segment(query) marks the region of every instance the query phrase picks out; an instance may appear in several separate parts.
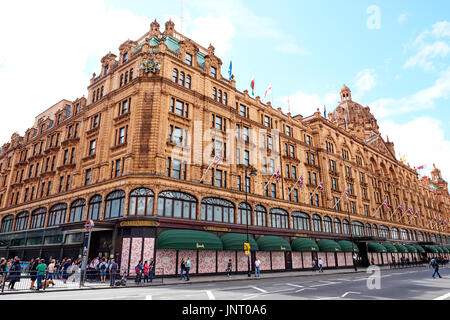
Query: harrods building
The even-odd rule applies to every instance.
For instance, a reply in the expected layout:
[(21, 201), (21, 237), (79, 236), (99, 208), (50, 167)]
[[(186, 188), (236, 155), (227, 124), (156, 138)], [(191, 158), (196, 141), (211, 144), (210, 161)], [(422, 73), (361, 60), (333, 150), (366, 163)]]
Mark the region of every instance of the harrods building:
[(87, 96), (74, 101), (62, 100), (37, 116), (34, 125), (21, 136), (16, 132), (0, 150), (0, 257), (18, 256), (25, 261), (38, 257), (50, 258), (77, 257), (82, 253), (84, 225), (87, 219), (95, 221), (89, 257), (116, 257), (123, 273), (132, 273), (139, 260), (155, 259), (157, 274), (174, 275), (178, 273), (177, 264), (181, 258), (191, 257), (191, 273), (224, 273), (228, 259), (232, 259), (236, 271), (247, 271), (247, 257), (242, 249), (249, 229), (252, 262), (256, 255), (261, 261), (262, 270), (293, 270), (311, 268), (311, 258), (321, 256), (327, 269), (353, 266), (352, 253), (357, 252), (359, 265), (386, 264), (402, 256), (419, 259), (431, 255), (449, 256), (449, 228), (450, 199), (447, 185), (436, 166), (428, 180), (419, 180), (418, 172), (407, 164), (396, 159), (394, 143), (381, 137), (377, 123), (369, 108), (352, 101), (350, 88), (344, 86), (341, 91), (341, 103), (325, 118), (319, 111), (307, 116), (287, 114), (236, 88), (235, 79), (221, 75), (222, 60), (215, 55), (214, 47), (205, 48), (177, 32), (172, 21), (166, 22), (164, 32), (155, 20), (146, 34), (136, 41), (127, 40), (119, 48), (119, 57), (110, 52), (101, 59), (101, 71), (90, 80)]

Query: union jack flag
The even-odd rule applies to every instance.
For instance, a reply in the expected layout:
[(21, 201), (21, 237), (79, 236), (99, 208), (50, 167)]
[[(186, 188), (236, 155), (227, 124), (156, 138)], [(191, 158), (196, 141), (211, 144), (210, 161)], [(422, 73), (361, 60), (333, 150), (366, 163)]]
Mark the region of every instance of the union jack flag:
[(279, 182), (280, 174), (279, 175), (279, 170), (277, 170), (275, 174), (275, 176), (277, 183)]
[(386, 210), (389, 210), (390, 209), (388, 204), (387, 199), (383, 202), (383, 204)]
[(217, 152), (219, 153), (215, 156), (214, 163), (216, 166), (217, 167), (222, 159), (222, 155), (221, 152)]
[(401, 203), (398, 208), (399, 208), (402, 213), (404, 213), (404, 209)]
[(420, 215), (420, 209), (419, 207), (416, 213), (416, 216), (419, 217)]
[(437, 221), (438, 221), (437, 215), (435, 215), (434, 220)]
[(319, 187), (319, 189), (321, 192), (322, 194), (324, 190), (323, 186), (323, 182), (321, 182), (318, 187)]
[(346, 188), (345, 193), (347, 197), (347, 199), (350, 193), (348, 188), (347, 190)]
[(301, 176), (298, 181), (299, 185), (301, 190), (303, 190), (303, 176)]
[(408, 211), (411, 215), (414, 215), (414, 212), (412, 208), (410, 207), (409, 206)]

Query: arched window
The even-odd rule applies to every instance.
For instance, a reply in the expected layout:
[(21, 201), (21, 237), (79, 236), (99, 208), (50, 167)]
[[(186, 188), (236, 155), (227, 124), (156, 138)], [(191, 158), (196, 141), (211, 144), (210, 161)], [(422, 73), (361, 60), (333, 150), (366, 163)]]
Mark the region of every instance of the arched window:
[(178, 83), (178, 71), (177, 69), (173, 69), (173, 82)]
[(105, 219), (109, 219), (121, 217), (123, 216), (124, 206), (125, 196), (125, 192), (121, 190), (118, 190), (111, 193), (106, 197), (105, 206)]
[(372, 233), (374, 237), (378, 237), (378, 230), (377, 225), (373, 225), (372, 228)]
[(349, 222), (345, 219), (343, 221), (343, 233), (346, 234), (350, 234), (349, 226)]
[(170, 191), (166, 191), (160, 193), (158, 197), (158, 215), (161, 216), (195, 220), (196, 218), (197, 204), (198, 202), (196, 198), (189, 194), (178, 192)]
[(12, 231), (13, 224), (14, 220), (14, 216), (12, 215), (8, 215), (2, 219), (2, 223), (0, 233), (7, 233)]
[(66, 213), (67, 209), (67, 205), (65, 203), (61, 203), (56, 205), (55, 205), (49, 210), (49, 214), (48, 227), (60, 225), (65, 223)]
[(24, 212), (19, 213), (16, 218), (16, 221), (14, 231), (17, 231), (26, 230), (28, 225), (29, 213), (28, 211), (24, 211)]
[(214, 86), (212, 89), (212, 99), (216, 101), (217, 99), (217, 90)]
[(182, 87), (183, 86), (185, 85), (185, 76), (184, 72), (180, 72), (179, 83)]
[(186, 87), (189, 89), (191, 89), (191, 77), (192, 76), (188, 75), (186, 77)]
[(250, 225), (252, 224), (251, 217), (251, 211), (252, 213), (251, 206), (247, 203), (240, 203), (238, 209), (238, 219), (237, 223), (244, 224), (246, 225), (248, 220), (248, 224)]
[(218, 93), (218, 102), (221, 103), (222, 103), (222, 92), (219, 88)]
[(30, 229), (36, 229), (43, 228), (45, 224), (46, 215), (47, 211), (46, 208), (38, 208), (32, 212), (31, 218)]
[(101, 216), (102, 204), (102, 198), (100, 195), (96, 195), (91, 198), (89, 202), (88, 219), (89, 220), (100, 220)]
[(234, 213), (235, 207), (233, 203), (227, 200), (216, 198), (204, 198), (201, 203), (201, 218), (202, 220), (218, 222), (234, 223)]
[(364, 236), (364, 227), (363, 223), (357, 221), (353, 221), (352, 223), (351, 221), (352, 235), (357, 236)]
[(310, 217), (308, 214), (301, 212), (294, 212), (291, 214), (292, 218), (292, 228), (298, 230), (304, 230), (309, 231), (311, 230), (310, 223)]
[(372, 234), (371, 230), (371, 226), (368, 222), (366, 225), (366, 236), (371, 236)]
[(70, 213), (69, 222), (79, 222), (84, 220), (84, 215), (86, 203), (86, 199), (78, 199), (72, 203), (71, 206)]
[(397, 228), (391, 228), (391, 238), (394, 239), (399, 239), (399, 232)]
[(380, 231), (379, 233), (380, 237), (385, 237), (383, 238), (389, 239), (389, 231), (388, 227), (384, 226), (380, 226), (379, 231)]
[(323, 218), (324, 230), (324, 232), (328, 233), (332, 233), (332, 221), (330, 217), (327, 216)]
[(403, 229), (402, 230), (401, 228), (400, 233), (401, 240), (409, 240), (409, 232), (407, 230)]
[(342, 233), (341, 227), (341, 223), (339, 219), (337, 218), (335, 218), (334, 221), (334, 233), (338, 234)]
[(227, 105), (227, 94), (225, 91), (223, 94), (223, 104), (226, 105)]
[(431, 237), (431, 242), (436, 243), (436, 238), (435, 234), (431, 234), (430, 239)]
[(313, 226), (313, 231), (318, 232), (322, 232), (321, 219), (321, 217), (320, 216), (315, 214), (312, 218)]
[(288, 221), (288, 212), (282, 209), (274, 208), (269, 211), (271, 227), (274, 228), (282, 228), (287, 229), (289, 228)]
[(130, 193), (129, 204), (129, 211), (128, 216), (152, 216), (153, 212), (154, 194), (152, 190), (144, 188), (140, 188), (135, 190)]
[(265, 208), (263, 206), (259, 205), (255, 207), (255, 221), (257, 226), (267, 226), (267, 212)]

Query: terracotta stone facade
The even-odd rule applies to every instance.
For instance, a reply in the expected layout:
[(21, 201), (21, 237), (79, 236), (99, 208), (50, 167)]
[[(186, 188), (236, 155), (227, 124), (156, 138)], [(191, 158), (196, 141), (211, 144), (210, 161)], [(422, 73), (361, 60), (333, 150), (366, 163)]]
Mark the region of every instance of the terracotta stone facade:
[[(33, 127), (22, 136), (14, 132), (10, 141), (2, 146), (0, 158), (0, 217), (2, 224), (0, 236), (13, 233), (55, 229), (83, 223), (87, 219), (111, 223), (108, 251), (132, 264), (143, 257), (155, 256), (157, 262), (174, 263), (176, 258), (171, 251), (159, 251), (154, 246), (155, 236), (124, 236), (123, 221), (152, 221), (156, 234), (171, 228), (209, 230), (220, 236), (225, 232), (246, 233), (244, 211), (238, 207), (246, 202), (245, 184), (247, 171), (249, 184), (247, 202), (251, 209), (250, 233), (256, 238), (263, 235), (277, 235), (289, 240), (299, 236), (312, 238), (347, 239), (362, 237), (385, 238), (404, 243), (426, 242), (438, 244), (449, 242), (449, 230), (445, 224), (436, 223), (434, 216), (448, 222), (450, 203), (447, 184), (436, 167), (429, 182), (440, 189), (433, 189), (418, 180), (418, 171), (396, 159), (393, 142), (383, 140), (370, 109), (352, 101), (350, 88), (343, 86), (341, 93), (341, 104), (325, 119), (319, 111), (309, 116), (284, 114), (281, 110), (237, 90), (234, 78), (229, 80), (221, 74), (222, 60), (215, 56), (213, 45), (205, 48), (175, 31), (173, 23), (168, 21), (163, 32), (156, 20), (145, 35), (136, 41), (127, 41), (120, 46), (120, 55), (108, 54), (102, 58), (100, 75), (93, 74), (88, 90), (88, 96), (72, 101), (63, 100), (38, 116)], [(209, 265), (201, 265), (201, 270), (215, 269), (216, 258), (222, 262), (225, 256), (207, 256)], [(284, 255), (276, 253), (272, 258), (273, 269), (283, 269)], [(309, 215), (300, 228), (294, 212)], [(175, 195), (183, 198), (182, 208), (171, 207)], [(329, 266), (336, 266), (335, 255), (327, 256)], [(181, 252), (191, 257), (194, 266), (197, 256), (191, 252)], [(268, 253), (260, 256), (268, 270)], [(238, 255), (238, 269), (245, 269), (244, 262)], [(303, 176), (302, 189), (296, 180)], [(207, 199), (211, 199), (211, 212), (210, 217)], [(272, 173), (279, 170), (279, 182)], [(353, 225), (350, 231), (345, 224), (350, 221)], [(390, 210), (381, 205), (386, 199)], [(400, 203), (405, 210), (403, 215), (398, 208)], [(26, 251), (27, 243), (17, 245)], [(311, 260), (303, 258), (308, 269)], [(336, 259), (342, 263), (343, 257), (339, 254)], [(322, 181), (324, 192), (317, 187)], [(415, 215), (407, 213), (408, 208), (412, 209)], [(45, 242), (38, 248), (45, 251)], [(222, 201), (231, 204), (230, 210)], [(349, 188), (348, 200), (344, 193)], [(63, 209), (56, 211), (58, 203)]]

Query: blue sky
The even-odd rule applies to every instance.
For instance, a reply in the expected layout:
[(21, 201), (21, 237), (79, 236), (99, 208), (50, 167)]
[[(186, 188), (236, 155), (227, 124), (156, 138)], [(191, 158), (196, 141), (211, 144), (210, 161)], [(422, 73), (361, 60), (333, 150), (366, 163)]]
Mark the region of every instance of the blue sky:
[[(181, 9), (182, 0), (154, 1), (83, 0), (64, 4), (51, 0), (28, 5), (10, 4), (0, 14), (0, 28), (11, 31), (0, 35), (0, 86), (10, 92), (21, 96), (12, 80), (21, 71), (27, 74), (25, 81), (33, 87), (27, 97), (5, 101), (13, 108), (0, 122), (0, 138), (6, 143), (15, 129), (21, 134), (32, 125), (34, 116), (63, 98), (72, 99), (83, 95), (93, 72), (99, 72), (100, 58), (110, 51), (117, 54), (119, 45), (129, 38), (136, 39), (149, 30), (149, 23), (156, 18), (164, 30), (164, 22), (170, 17), (175, 21), (177, 30), (181, 31), (180, 15), (183, 11), (183, 33), (207, 47), (211, 42), (216, 48), (216, 53), (223, 61), (222, 74), (226, 74), (231, 58), (238, 89), (248, 89), (251, 78), (255, 76), (257, 94), (261, 96), (270, 82), (273, 87), (273, 102), (287, 113), (287, 100), (289, 96), (292, 112), (306, 116), (325, 104), (329, 113), (339, 102), (339, 91), (344, 83), (352, 90), (353, 100), (369, 106), (378, 120), (383, 135), (394, 141), (398, 155), (405, 155), (412, 167), (425, 164), (429, 171), (434, 163), (441, 168), (445, 177), (450, 178), (450, 126), (450, 1), (349, 1), (221, 1), (185, 0)], [(33, 63), (31, 68), (24, 62), (31, 58), (46, 65), (45, 70)], [(19, 55), (5, 52), (12, 46), (23, 49)], [(30, 56), (29, 47), (38, 49)], [(13, 128), (11, 118), (18, 121)]]

